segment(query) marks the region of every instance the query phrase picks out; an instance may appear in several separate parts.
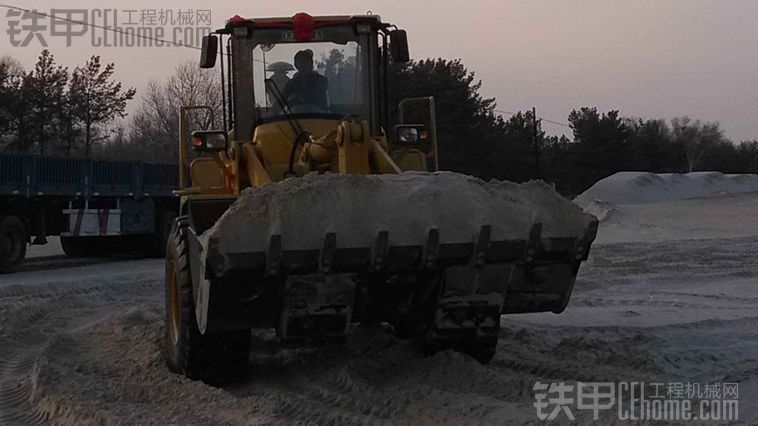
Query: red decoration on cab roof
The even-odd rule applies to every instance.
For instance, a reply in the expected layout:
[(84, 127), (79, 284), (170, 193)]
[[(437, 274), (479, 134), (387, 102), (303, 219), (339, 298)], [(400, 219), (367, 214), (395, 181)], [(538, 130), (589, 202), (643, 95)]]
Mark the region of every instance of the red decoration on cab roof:
[(243, 22), (247, 20), (246, 19), (238, 15), (235, 15), (227, 20), (227, 24), (230, 24), (235, 25)]
[(301, 12), (296, 14), (292, 17), (293, 31), (293, 35), (296, 41), (301, 42), (309, 41), (314, 37), (315, 21), (311, 15)]

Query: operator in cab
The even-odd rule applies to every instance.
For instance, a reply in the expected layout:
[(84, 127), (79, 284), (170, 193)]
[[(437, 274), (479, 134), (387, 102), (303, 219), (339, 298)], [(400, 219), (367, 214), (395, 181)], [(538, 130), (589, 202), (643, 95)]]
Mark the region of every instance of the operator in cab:
[(295, 111), (310, 107), (315, 107), (324, 111), (328, 110), (328, 99), (327, 92), (328, 82), (327, 78), (321, 75), (314, 70), (313, 56), (313, 51), (309, 49), (298, 51), (294, 58), (294, 63), (297, 70), (295, 74), (286, 84), (283, 95), (288, 104)]

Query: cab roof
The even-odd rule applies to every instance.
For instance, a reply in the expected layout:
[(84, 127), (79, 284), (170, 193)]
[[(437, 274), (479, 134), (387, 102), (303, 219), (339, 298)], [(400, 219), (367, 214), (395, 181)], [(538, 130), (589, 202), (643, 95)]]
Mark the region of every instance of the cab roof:
[(228, 33), (234, 28), (240, 27), (257, 28), (291, 28), (295, 26), (297, 18), (304, 16), (311, 21), (315, 27), (331, 25), (350, 24), (362, 23), (371, 25), (376, 28), (384, 28), (389, 25), (382, 23), (380, 15), (342, 15), (320, 16), (311, 16), (302, 12), (290, 17), (247, 18), (236, 15), (228, 19), (224, 29), (217, 31), (220, 33)]

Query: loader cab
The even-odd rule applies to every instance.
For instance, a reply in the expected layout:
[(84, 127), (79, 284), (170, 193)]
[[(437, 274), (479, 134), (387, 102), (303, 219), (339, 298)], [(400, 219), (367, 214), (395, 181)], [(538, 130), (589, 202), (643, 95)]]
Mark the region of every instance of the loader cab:
[[(276, 99), (276, 91), (280, 92), (294, 117), (300, 119), (314, 118), (338, 120), (347, 117), (368, 121), (373, 136), (391, 135), (390, 116), (391, 107), (388, 100), (389, 62), (402, 63), (410, 61), (406, 32), (384, 22), (376, 15), (336, 16), (311, 16), (305, 13), (297, 13), (292, 17), (278, 18), (246, 19), (239, 16), (230, 17), (225, 27), (204, 38), (201, 56), (201, 68), (212, 68), (216, 66), (217, 58), (221, 57), (222, 79), (225, 85), (225, 121), (229, 129), (234, 129), (233, 139), (241, 141), (251, 141), (256, 126), (289, 119)], [(311, 51), (312, 73), (318, 77), (310, 80), (326, 81), (324, 102), (304, 102), (295, 95), (302, 72), (298, 68), (294, 58), (304, 51)]]
[[(312, 17), (304, 13), (299, 13), (290, 18), (247, 19), (236, 16), (228, 20), (225, 27), (204, 38), (200, 64), (202, 68), (213, 68), (220, 64), (223, 100), (223, 130), (227, 131), (230, 150), (234, 151), (236, 146), (251, 144), (255, 148), (257, 159), (250, 157), (248, 171), (259, 161), (266, 172), (236, 180), (228, 189), (235, 194), (248, 184), (257, 186), (270, 180), (277, 181), (288, 176), (303, 174), (303, 169), (293, 170), (293, 159), (302, 157), (298, 141), (304, 130), (315, 139), (323, 140), (336, 132), (341, 123), (350, 122), (367, 128), (358, 132), (377, 141), (397, 165), (395, 171), (383, 160), (373, 160), (371, 167), (366, 163), (349, 170), (338, 166), (334, 147), (326, 147), (326, 152), (310, 152), (315, 162), (309, 170), (365, 173), (371, 170), (382, 173), (403, 170), (437, 170), (433, 99), (422, 97), (421, 119), (415, 114), (402, 114), (405, 102), (401, 103), (401, 117), (412, 117), (413, 122), (401, 122), (401, 126), (391, 127), (388, 93), (389, 63), (410, 61), (405, 33), (374, 15)], [(197, 163), (212, 168), (218, 163), (218, 173), (213, 173), (213, 188), (218, 187), (215, 175), (225, 174), (222, 162), (229, 160), (221, 152), (222, 161), (201, 160)]]
[[(286, 119), (282, 103), (285, 103), (292, 113), (302, 118), (311, 118), (338, 119), (349, 116), (359, 119), (371, 120), (370, 89), (369, 89), (365, 54), (357, 41), (348, 41), (344, 45), (331, 42), (263, 44), (253, 49), (253, 77), (255, 81), (255, 98), (257, 123), (262, 124)], [(281, 67), (272, 69), (269, 65), (273, 59)], [(284, 68), (292, 71), (276, 70)]]
[[(234, 139), (241, 141), (252, 140), (255, 128), (261, 125), (292, 119), (338, 120), (348, 117), (369, 121), (372, 134), (380, 135), (386, 118), (386, 104), (383, 93), (382, 73), (388, 60), (389, 30), (379, 17), (371, 15), (355, 17), (350, 16), (314, 17), (301, 13), (290, 18), (246, 19), (238, 17), (231, 18), (224, 29), (217, 32), (227, 53), (225, 67), (229, 72), (230, 96), (228, 100), (229, 122), (234, 129)], [(310, 68), (301, 66), (310, 61)]]

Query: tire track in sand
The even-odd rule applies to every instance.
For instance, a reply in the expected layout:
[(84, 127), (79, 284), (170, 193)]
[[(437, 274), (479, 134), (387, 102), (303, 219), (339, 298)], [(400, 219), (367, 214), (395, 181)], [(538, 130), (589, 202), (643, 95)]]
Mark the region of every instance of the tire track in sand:
[(120, 293), (128, 292), (132, 295), (139, 297), (153, 292), (154, 283), (144, 282), (135, 283), (118, 281), (106, 286), (87, 284), (63, 285), (58, 290), (48, 286), (30, 287), (14, 286), (0, 289), (0, 339), (2, 343), (0, 347), (0, 424), (34, 424), (49, 421), (48, 413), (39, 410), (35, 403), (35, 392), (38, 384), (34, 378), (41, 356), (54, 357), (59, 353), (48, 351), (59, 336), (91, 325), (116, 312), (114, 304)]

